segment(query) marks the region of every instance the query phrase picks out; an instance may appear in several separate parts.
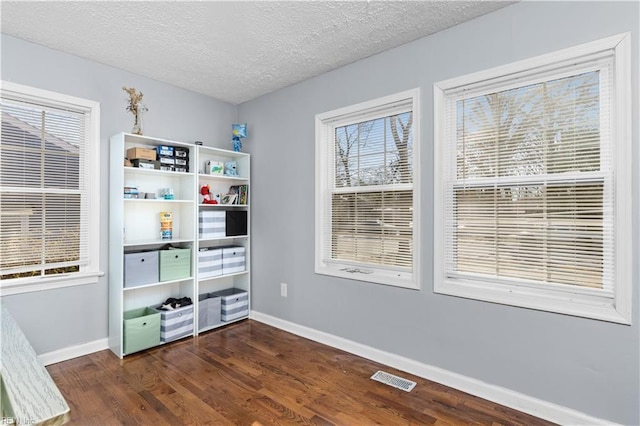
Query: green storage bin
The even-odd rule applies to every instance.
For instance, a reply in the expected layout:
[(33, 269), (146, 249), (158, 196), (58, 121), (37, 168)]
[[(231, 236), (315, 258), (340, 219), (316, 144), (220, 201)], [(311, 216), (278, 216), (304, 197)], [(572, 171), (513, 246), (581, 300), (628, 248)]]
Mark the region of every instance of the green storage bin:
[(159, 313), (149, 307), (145, 307), (124, 312), (124, 353), (128, 354), (143, 350), (160, 344), (160, 339), (161, 317)]
[(189, 278), (191, 275), (191, 248), (184, 248), (182, 249), (178, 249), (162, 250), (159, 252), (160, 256), (159, 260), (160, 270), (160, 281), (168, 281)]

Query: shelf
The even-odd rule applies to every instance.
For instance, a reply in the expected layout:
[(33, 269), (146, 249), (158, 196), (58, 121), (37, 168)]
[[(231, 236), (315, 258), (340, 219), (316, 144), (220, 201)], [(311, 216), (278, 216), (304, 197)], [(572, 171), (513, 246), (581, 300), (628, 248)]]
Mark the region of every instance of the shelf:
[[(156, 346), (154, 347), (158, 347), (166, 344), (170, 344), (181, 340), (187, 338), (193, 338), (195, 334), (195, 333), (193, 330), (191, 333), (184, 336), (182, 336), (173, 340), (171, 340), (167, 342), (162, 342), (162, 341)], [(131, 353), (123, 353), (123, 356), (132, 355), (130, 354), (139, 353), (137, 352), (133, 352)]]
[(239, 235), (235, 236), (231, 236), (215, 238), (209, 238), (201, 239), (197, 240), (201, 243), (206, 242), (213, 242), (232, 241), (238, 239), (246, 239), (250, 236), (246, 235)]
[(248, 207), (248, 204), (198, 204), (199, 207), (211, 207), (215, 208), (222, 207)]
[(159, 238), (155, 239), (136, 240), (126, 241), (123, 244), (124, 247), (139, 246), (155, 245), (159, 245), (177, 243), (183, 243), (194, 242), (194, 238), (177, 238), (175, 237), (167, 241)]
[(199, 278), (198, 281), (199, 282), (216, 280), (223, 279), (230, 277), (239, 276), (243, 275), (248, 274), (249, 270), (244, 271), (230, 274), (226, 274), (215, 276), (208, 277), (204, 278)]
[(141, 285), (130, 287), (123, 287), (123, 291), (126, 292), (133, 291), (139, 289), (149, 288), (152, 287), (156, 287), (178, 283), (184, 282), (186, 281), (193, 280), (193, 276), (176, 280), (164, 281), (153, 283)]
[(129, 203), (133, 202), (140, 203), (138, 202), (147, 203), (192, 203), (195, 201), (193, 200), (185, 200), (179, 199), (181, 200), (172, 199), (174, 200), (159, 198), (151, 199), (129, 198), (123, 198), (124, 202)]
[(198, 330), (198, 333), (202, 333), (205, 332), (225, 326), (230, 324), (248, 319), (249, 319), (249, 315), (229, 321), (224, 321), (220, 323), (206, 327), (203, 328)]
[(153, 169), (149, 169), (134, 167), (123, 167), (125, 174), (129, 175), (130, 174), (134, 174), (156, 176), (161, 176), (182, 177), (180, 176), (187, 177), (191, 177), (195, 174), (192, 172), (182, 172), (159, 170)]
[[(248, 181), (248, 178), (239, 176), (218, 175), (206, 174), (198, 174), (198, 177), (204, 179), (220, 180), (237, 181)], [(175, 173), (177, 172), (173, 172), (171, 173)]]
[[(198, 331), (199, 294), (239, 287), (249, 293), (251, 289), (250, 259), (249, 214), (250, 207), (246, 204), (201, 204), (199, 198), (202, 185), (208, 185), (212, 194), (223, 196), (232, 186), (250, 185), (250, 154), (150, 137), (121, 133), (110, 137), (110, 163), (109, 226), (109, 348), (120, 358), (130, 354), (124, 352), (125, 330), (123, 318), (124, 312), (154, 306), (170, 297), (190, 297), (194, 304), (194, 318), (191, 336), (197, 336), (199, 332), (223, 326), (247, 319), (248, 315), (234, 320), (221, 323)], [(168, 245), (191, 249), (190, 270), (184, 270), (183, 275), (190, 273), (190, 277), (167, 281), (160, 281), (124, 288), (124, 270), (131, 267), (126, 262), (125, 254), (144, 251), (159, 250)], [(137, 147), (155, 150), (161, 145), (188, 148), (188, 154), (179, 156), (188, 160), (190, 172), (184, 172), (128, 167), (123, 166), (123, 160), (128, 149)], [(199, 248), (224, 248), (236, 245), (244, 249), (225, 254), (230, 257), (242, 256), (246, 266), (224, 271), (244, 269), (245, 271), (199, 279)], [(221, 238), (199, 239), (199, 228), (200, 216), (220, 216), (225, 210), (228, 216), (247, 216), (247, 227), (229, 233), (242, 232), (244, 235), (224, 236), (226, 232), (220, 232)], [(207, 161), (226, 162), (235, 161), (238, 176), (216, 175), (200, 173)], [(161, 239), (162, 216), (166, 211), (173, 214), (173, 239)], [(124, 198), (123, 188), (136, 187), (139, 194), (152, 194), (157, 198)], [(168, 188), (173, 190), (174, 199), (168, 200), (158, 195)], [(136, 272), (144, 273), (144, 267)], [(152, 280), (161, 279), (154, 276)]]

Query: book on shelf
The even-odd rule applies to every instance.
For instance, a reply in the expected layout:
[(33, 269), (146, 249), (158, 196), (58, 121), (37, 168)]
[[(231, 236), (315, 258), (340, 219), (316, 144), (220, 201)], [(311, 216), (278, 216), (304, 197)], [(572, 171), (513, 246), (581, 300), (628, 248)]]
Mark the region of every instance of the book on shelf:
[(234, 185), (229, 188), (228, 194), (235, 194), (236, 196), (233, 204), (240, 205), (244, 205), (248, 204), (248, 185)]

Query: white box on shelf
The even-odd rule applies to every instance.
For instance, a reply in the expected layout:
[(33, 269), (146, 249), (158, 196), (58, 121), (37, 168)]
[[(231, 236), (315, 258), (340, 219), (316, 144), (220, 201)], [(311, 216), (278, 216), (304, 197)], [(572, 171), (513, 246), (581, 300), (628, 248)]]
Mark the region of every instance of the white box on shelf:
[(216, 175), (223, 175), (224, 173), (224, 162), (209, 160), (205, 162), (205, 174)]
[(208, 239), (226, 237), (226, 216), (224, 211), (208, 210), (201, 210), (199, 213), (198, 223), (199, 237), (201, 239)]

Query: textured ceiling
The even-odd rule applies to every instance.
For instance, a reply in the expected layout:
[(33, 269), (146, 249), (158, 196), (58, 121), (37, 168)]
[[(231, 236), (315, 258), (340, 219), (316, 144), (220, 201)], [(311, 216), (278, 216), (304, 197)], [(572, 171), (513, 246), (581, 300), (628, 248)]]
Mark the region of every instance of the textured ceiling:
[(506, 6), (512, 2), (492, 1), (251, 1), (145, 1), (141, 2), (119, 1), (43, 1), (39, 2), (2, 0), (0, 4), (2, 32), (22, 39), (148, 77), (232, 103), (237, 104), (452, 26)]

